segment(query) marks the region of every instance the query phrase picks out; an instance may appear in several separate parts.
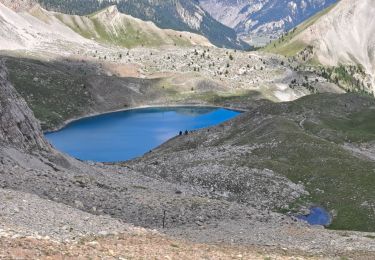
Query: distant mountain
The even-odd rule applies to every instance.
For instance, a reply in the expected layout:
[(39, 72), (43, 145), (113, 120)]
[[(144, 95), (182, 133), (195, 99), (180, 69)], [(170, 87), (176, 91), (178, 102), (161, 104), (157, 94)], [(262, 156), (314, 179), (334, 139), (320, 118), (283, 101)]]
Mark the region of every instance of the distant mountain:
[[(91, 43), (90, 41), (77, 34), (46, 11), (44, 12), (36, 6), (33, 7), (27, 11), (15, 12), (15, 9), (10, 9), (11, 5), (6, 6), (0, 3), (0, 50), (6, 50), (25, 49), (29, 50), (37, 48), (41, 49), (50, 48), (54, 48), (59, 43), (60, 45), (68, 42), (73, 45), (69, 46), (78, 46), (82, 44), (87, 44)], [(39, 17), (33, 16), (28, 12), (35, 12), (39, 9)], [(25, 6), (21, 8), (25, 10)], [(96, 44), (93, 41), (92, 44)]]
[(139, 46), (152, 47), (166, 45), (189, 46), (195, 45), (206, 46), (212, 46), (208, 39), (200, 35), (188, 32), (181, 32), (169, 29), (161, 29), (152, 22), (147, 22), (119, 12), (116, 6), (111, 6), (88, 16), (67, 15), (60, 13), (54, 13), (55, 16), (62, 22), (78, 33), (86, 38), (95, 40), (99, 42), (130, 48)]
[(337, 75), (349, 82), (353, 89), (369, 92), (375, 92), (375, 18), (374, 20), (375, 9), (374, 0), (341, 0), (337, 5), (324, 12), (320, 13), (302, 24), (296, 29), (283, 36), (280, 40), (275, 41), (265, 48), (266, 51), (282, 54), (288, 56), (302, 56), (303, 60), (312, 60), (328, 66), (339, 66), (340, 69), (336, 71)]
[(208, 39), (200, 35), (188, 32), (181, 32), (168, 29), (161, 29), (151, 22), (145, 22), (139, 19), (120, 13), (115, 6), (111, 6), (92, 15), (86, 16), (68, 15), (61, 13), (48, 11), (44, 9), (37, 4), (29, 5), (30, 2), (24, 5), (13, 2), (9, 1), (4, 5), (0, 2), (0, 49), (12, 49), (55, 48), (58, 44), (68, 43), (72, 46), (78, 47), (84, 44), (96, 45), (97, 42), (129, 48), (140, 46), (155, 47), (168, 45), (185, 46), (199, 45), (202, 46), (212, 46)]
[(200, 7), (198, 0), (39, 0), (41, 5), (48, 9), (70, 14), (85, 15), (95, 12), (112, 5), (116, 4), (120, 12), (127, 14), (145, 21), (152, 21), (158, 26), (165, 29), (171, 29), (181, 31), (187, 31), (200, 34), (208, 38), (215, 46), (240, 49), (247, 49), (251, 46), (238, 39), (235, 31), (217, 21), (207, 12)]
[(201, 6), (216, 19), (222, 23), (234, 29), (238, 34), (245, 35), (252, 35), (274, 37), (294, 27), (305, 20), (336, 2), (337, 0), (256, 0), (199, 0)]

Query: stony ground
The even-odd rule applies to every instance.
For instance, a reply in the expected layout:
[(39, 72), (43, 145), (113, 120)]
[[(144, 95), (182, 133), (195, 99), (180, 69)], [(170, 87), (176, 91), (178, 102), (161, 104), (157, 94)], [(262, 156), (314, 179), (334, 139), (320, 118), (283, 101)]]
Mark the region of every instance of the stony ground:
[[(172, 239), (162, 235), (143, 232), (136, 232), (138, 233), (115, 235), (107, 237), (88, 237), (83, 239), (76, 243), (67, 243), (55, 242), (43, 239), (27, 238), (16, 238), (0, 237), (0, 258), (7, 259), (122, 259), (189, 259), (193, 260), (200, 259), (247, 259), (256, 260), (273, 259), (284, 260), (291, 259), (295, 260), (302, 259), (344, 259), (339, 256), (333, 255), (316, 255), (308, 254), (298, 251), (290, 251), (269, 247), (245, 246), (238, 246), (218, 244), (213, 245), (193, 243), (181, 240)], [(373, 255), (366, 253), (354, 252), (347, 255), (356, 259), (369, 259)]]
[[(170, 230), (160, 229), (158, 231), (133, 227), (109, 216), (97, 216), (63, 204), (46, 200), (34, 195), (12, 190), (0, 190), (0, 197), (3, 202), (0, 211), (1, 218), (0, 237), (0, 259), (104, 259), (158, 259), (162, 258), (175, 259), (328, 259), (372, 259), (375, 247), (372, 236), (359, 233), (347, 232), (338, 233), (325, 231), (320, 228), (308, 228), (307, 226), (289, 225), (280, 226), (280, 223), (274, 222), (270, 219), (261, 221), (263, 224), (253, 218), (240, 220), (227, 220), (212, 226), (203, 224), (187, 227), (183, 232), (178, 228)], [(298, 241), (298, 246), (290, 246)], [(163, 235), (164, 231), (170, 236)]]

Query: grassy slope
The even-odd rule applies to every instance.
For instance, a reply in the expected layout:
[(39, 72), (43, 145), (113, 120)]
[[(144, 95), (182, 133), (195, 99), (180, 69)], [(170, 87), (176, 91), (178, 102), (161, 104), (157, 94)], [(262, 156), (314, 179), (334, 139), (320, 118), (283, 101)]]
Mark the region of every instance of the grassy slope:
[(274, 53), (290, 57), (295, 55), (308, 46), (304, 43), (294, 38), (314, 24), (323, 16), (332, 10), (336, 5), (336, 3), (328, 8), (318, 13), (298, 26), (294, 30), (289, 31), (287, 35), (283, 37), (283, 40), (279, 39), (272, 42), (262, 49), (263, 51), (268, 52)]
[(85, 89), (86, 81), (83, 76), (83, 72), (79, 70), (75, 72), (61, 69), (56, 68), (53, 64), (44, 63), (40, 61), (24, 59), (19, 59), (7, 58), (6, 65), (9, 71), (9, 76), (12, 83), (20, 94), (25, 98), (36, 116), (42, 123), (43, 127), (51, 127), (60, 123), (67, 119), (83, 113), (84, 109), (89, 106), (90, 96)]
[(105, 0), (101, 1), (95, 0), (71, 0), (67, 1), (55, 0), (38, 0), (47, 10), (53, 10), (65, 13), (83, 15), (94, 12), (111, 5), (116, 4), (121, 12), (131, 15), (145, 21), (153, 21), (159, 28), (168, 29), (172, 29), (178, 31), (187, 31), (200, 34), (206, 37), (211, 42), (217, 46), (225, 46), (226, 48), (245, 49), (250, 49), (249, 45), (242, 41), (238, 41), (234, 30), (218, 22), (210, 16), (205, 14), (203, 17), (203, 23), (201, 27), (198, 31), (186, 23), (177, 10), (177, 5), (182, 5), (184, 9), (188, 10), (193, 14), (198, 11), (196, 0), (165, 0), (161, 1), (139, 0), (116, 1), (110, 0)]
[(139, 46), (153, 47), (170, 44), (174, 44), (180, 46), (192, 46), (188, 39), (172, 35), (168, 35), (168, 37), (163, 39), (162, 35), (157, 31), (149, 30), (141, 26), (132, 20), (124, 17), (122, 19), (122, 23), (117, 25), (116, 30), (106, 29), (112, 27), (105, 24), (98, 19), (97, 13), (86, 17), (73, 16), (62, 14), (56, 14), (57, 18), (68, 26), (73, 30), (84, 37), (90, 39), (94, 39), (102, 43), (115, 45), (128, 48), (133, 48)]
[[(253, 162), (257, 167), (266, 167), (283, 174), (296, 183), (302, 181), (310, 193), (310, 197), (304, 198), (307, 202), (320, 204), (337, 214), (330, 228), (341, 229), (347, 229), (367, 231), (375, 231), (375, 213), (372, 209), (361, 206), (364, 202), (375, 202), (375, 191), (373, 187), (375, 183), (375, 163), (364, 158), (360, 159), (341, 147), (344, 142), (353, 141), (375, 141), (375, 126), (373, 122), (373, 115), (374, 111), (369, 105), (374, 105), (374, 101), (369, 98), (364, 98), (353, 95), (342, 96), (326, 95), (310, 96), (289, 104), (284, 109), (280, 109), (279, 105), (274, 105), (268, 113), (275, 117), (253, 134), (240, 140), (244, 143), (262, 143), (274, 139), (282, 142), (276, 147), (259, 149), (254, 153), (261, 159)], [(304, 113), (307, 118), (304, 124), (305, 131), (299, 125), (300, 119), (296, 120), (295, 114), (300, 116)], [(345, 105), (350, 107), (352, 102), (356, 103), (352, 109), (345, 109)]]

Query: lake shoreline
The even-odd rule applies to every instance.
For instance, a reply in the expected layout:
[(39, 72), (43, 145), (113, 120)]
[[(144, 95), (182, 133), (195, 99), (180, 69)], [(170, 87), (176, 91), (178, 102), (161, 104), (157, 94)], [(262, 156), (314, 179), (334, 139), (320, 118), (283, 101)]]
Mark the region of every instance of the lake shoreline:
[(142, 156), (147, 152), (167, 141), (176, 135), (196, 130), (218, 125), (235, 117), (241, 114), (241, 112), (222, 108), (203, 106), (166, 106), (162, 107), (151, 107), (136, 109), (129, 109), (119, 112), (107, 113), (98, 116), (88, 117), (67, 125), (66, 127), (58, 131), (45, 134), (46, 139), (57, 149), (73, 157), (84, 161), (105, 162), (119, 162), (133, 159)]
[(122, 112), (140, 109), (151, 108), (170, 108), (177, 107), (175, 108), (187, 107), (191, 107), (214, 108), (221, 108), (234, 111), (240, 112), (242, 113), (250, 111), (246, 109), (245, 109), (229, 107), (217, 105), (201, 104), (194, 103), (196, 104), (183, 103), (185, 104), (152, 105), (148, 105), (131, 107), (119, 109), (110, 110), (105, 112), (100, 112), (90, 113), (86, 115), (72, 118), (65, 121), (57, 127), (43, 131), (44, 135), (52, 133), (57, 132), (68, 126), (68, 125), (80, 120), (94, 117), (104, 115), (120, 112)]

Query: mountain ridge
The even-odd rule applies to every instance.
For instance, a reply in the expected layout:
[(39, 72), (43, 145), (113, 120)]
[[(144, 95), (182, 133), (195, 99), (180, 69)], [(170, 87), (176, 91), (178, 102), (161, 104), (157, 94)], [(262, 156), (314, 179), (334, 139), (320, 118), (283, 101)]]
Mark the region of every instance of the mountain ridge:
[(181, 1), (183, 0), (166, 0), (162, 1), (142, 0), (115, 0), (117, 1), (105, 0), (101, 1), (95, 0), (87, 0), (83, 1), (77, 0), (68, 1), (46, 0), (39, 0), (40, 4), (47, 9), (70, 14), (85, 15), (95, 12), (111, 5), (116, 4), (121, 13), (122, 12), (145, 21), (152, 21), (159, 27), (163, 29), (171, 29), (181, 31), (188, 31), (194, 33), (198, 33), (209, 39), (211, 43), (219, 47), (225, 47), (239, 49), (250, 49), (249, 45), (238, 38), (234, 30), (220, 23), (214, 19), (204, 10), (200, 6), (196, 0)]
[(183, 32), (161, 29), (151, 22), (146, 22), (118, 12), (117, 8), (112, 7), (102, 10), (95, 15), (89, 16), (74, 16), (48, 11), (42, 8), (39, 4), (35, 4), (30, 7), (28, 6), (17, 12), (11, 8), (9, 4), (6, 6), (0, 3), (0, 44), (0, 49), (6, 49), (10, 50), (23, 49), (45, 48), (46, 45), (50, 48), (55, 48), (59, 45), (70, 45), (76, 47), (87, 45), (94, 46), (101, 43), (129, 48), (140, 46), (156, 47), (169, 45), (184, 46), (202, 45), (203, 46), (212, 46), (212, 44), (203, 36), (187, 32)]
[(112, 5), (87, 16), (68, 15), (60, 13), (53, 13), (57, 18), (73, 30), (88, 39), (94, 39), (100, 42), (119, 45), (128, 48), (139, 46), (150, 46), (173, 45), (186, 46), (199, 45), (209, 47), (213, 46), (206, 38), (200, 35), (188, 32), (176, 31), (168, 29), (162, 29), (156, 26), (153, 22), (140, 20), (129, 15), (119, 12), (117, 5)]

